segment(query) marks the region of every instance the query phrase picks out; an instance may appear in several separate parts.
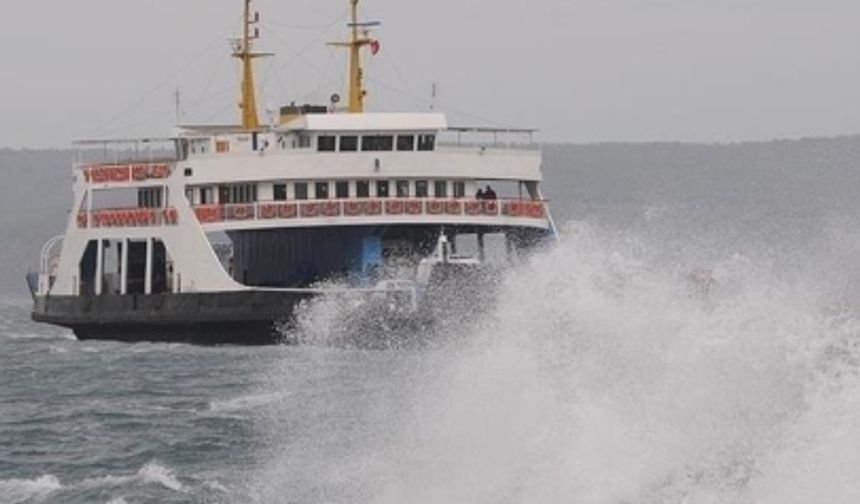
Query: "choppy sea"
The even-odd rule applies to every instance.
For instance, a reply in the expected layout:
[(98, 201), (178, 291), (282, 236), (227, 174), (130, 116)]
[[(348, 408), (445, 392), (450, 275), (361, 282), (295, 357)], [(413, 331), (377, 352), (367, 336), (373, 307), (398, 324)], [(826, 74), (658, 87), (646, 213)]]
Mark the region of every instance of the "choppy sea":
[[(18, 284), (5, 286), (0, 306), (0, 503), (125, 503), (164, 502), (265, 503), (608, 503), (860, 503), (860, 226), (859, 139), (824, 142), (727, 146), (603, 146), (551, 149), (547, 157), (549, 184), (561, 233), (560, 242), (506, 271), (495, 305), (456, 313), (437, 344), (421, 350), (369, 351), (310, 346), (255, 348), (77, 342), (68, 332), (29, 323), (29, 303)], [(344, 319), (339, 307), (324, 303), (309, 306), (297, 331), (336, 332)], [(714, 281), (705, 295), (690, 279), (693, 271), (707, 271)], [(13, 237), (20, 222), (1, 221), (0, 236)], [(4, 260), (24, 245), (6, 242)]]

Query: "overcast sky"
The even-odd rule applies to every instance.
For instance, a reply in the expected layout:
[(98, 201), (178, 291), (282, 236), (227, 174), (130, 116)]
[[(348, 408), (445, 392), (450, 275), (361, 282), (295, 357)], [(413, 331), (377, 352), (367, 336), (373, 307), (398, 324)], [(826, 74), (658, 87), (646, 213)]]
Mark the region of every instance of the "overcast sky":
[[(673, 140), (684, 141), (732, 141), (860, 133), (860, 28), (860, 2), (853, 0), (362, 0), (364, 15), (384, 23), (376, 32), (384, 50), (368, 63), (372, 111), (429, 110), (432, 82), (439, 82), (438, 106), (457, 125), (485, 124), (541, 128), (543, 140), (576, 142)], [(167, 134), (175, 119), (174, 93), (180, 88), (183, 123), (237, 122), (238, 68), (230, 58), (227, 39), (238, 32), (242, 0), (5, 0), (0, 25), (0, 115), (0, 147), (62, 147), (77, 138)], [(327, 102), (332, 92), (344, 92), (345, 55), (323, 43), (343, 37), (347, 0), (255, 0), (263, 18), (263, 39), (258, 48), (278, 53), (258, 67), (261, 101), (269, 110), (293, 100)]]

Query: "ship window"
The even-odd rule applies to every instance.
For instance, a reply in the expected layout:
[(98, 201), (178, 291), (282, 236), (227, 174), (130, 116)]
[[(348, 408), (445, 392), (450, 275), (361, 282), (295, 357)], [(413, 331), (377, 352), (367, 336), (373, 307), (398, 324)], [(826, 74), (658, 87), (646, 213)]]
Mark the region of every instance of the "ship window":
[(421, 135), (418, 139), (418, 151), (433, 151), (435, 148), (435, 135)]
[(160, 208), (162, 205), (162, 192), (160, 188), (148, 188), (146, 189), (140, 189), (138, 193), (138, 208)]
[(424, 180), (420, 180), (415, 182), (415, 193), (416, 197), (421, 198), (427, 198), (429, 195), (429, 185), (428, 181)]
[(286, 184), (275, 184), (273, 187), (273, 199), (276, 201), (283, 201), (287, 200), (287, 189)]
[(397, 137), (397, 151), (415, 151), (415, 135), (402, 135)]
[(349, 198), (349, 182), (343, 181), (338, 181), (335, 186), (336, 192), (336, 198), (340, 199), (344, 199)]
[(337, 138), (334, 136), (318, 136), (318, 152), (336, 152), (336, 142)]
[(435, 181), (434, 186), (434, 196), (437, 198), (447, 198), (447, 185), (448, 187), (447, 181)]
[(298, 142), (298, 147), (301, 148), (310, 148), (311, 146), (311, 137), (308, 135), (301, 134), (303, 135), (299, 135)]
[(222, 186), (219, 189), (222, 204), (235, 204), (252, 203), (257, 201), (257, 186), (254, 184), (236, 184), (238, 185)]
[(389, 187), (389, 181), (377, 181), (376, 187), (377, 189), (377, 198), (388, 198), (390, 194)]
[(193, 176), (193, 172), (192, 168), (185, 168), (184, 172), (184, 176), (189, 177)]
[(215, 203), (214, 198), (214, 192), (212, 187), (204, 187), (199, 189), (200, 199), (200, 204), (205, 205), (211, 204)]
[(465, 196), (465, 183), (463, 182), (454, 182), (453, 186), (454, 196), (456, 198), (464, 198)]
[(358, 149), (358, 136), (340, 136), (340, 152), (356, 152)]
[(308, 182), (297, 182), (294, 187), (295, 191), (295, 200), (308, 200)]
[(409, 187), (409, 181), (401, 180), (396, 182), (396, 192), (398, 198), (408, 198), (410, 194)]
[(317, 182), (315, 185), (315, 199), (329, 199), (329, 182)]
[(378, 151), (392, 151), (394, 139), (393, 136), (372, 135), (362, 136), (362, 151), (369, 151), (373, 152)]
[(369, 198), (370, 194), (370, 181), (356, 181), (356, 194), (357, 198)]

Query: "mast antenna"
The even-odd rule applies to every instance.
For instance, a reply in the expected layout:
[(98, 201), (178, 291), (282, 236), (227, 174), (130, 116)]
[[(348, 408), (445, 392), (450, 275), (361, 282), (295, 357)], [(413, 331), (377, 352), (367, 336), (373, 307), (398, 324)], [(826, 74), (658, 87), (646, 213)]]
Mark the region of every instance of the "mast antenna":
[(241, 39), (234, 40), (234, 47), (233, 56), (241, 61), (242, 65), (241, 101), (240, 106), (242, 114), (242, 129), (249, 131), (260, 129), (260, 123), (257, 108), (253, 61), (258, 58), (272, 56), (272, 53), (259, 53), (253, 51), (253, 42), (260, 38), (260, 29), (256, 26), (260, 21), (260, 12), (254, 12), (252, 17), (251, 0), (244, 0), (243, 33)]
[(349, 50), (349, 93), (348, 112), (353, 113), (363, 113), (367, 94), (364, 84), (364, 71), (361, 65), (361, 49), (366, 46), (370, 46), (372, 54), (376, 54), (380, 49), (379, 41), (371, 38), (369, 28), (381, 26), (380, 22), (358, 22), (358, 5), (360, 0), (350, 0), (351, 8), (351, 21), (348, 25), (350, 32), (350, 40), (346, 42), (338, 42), (330, 43), (331, 46), (346, 48)]

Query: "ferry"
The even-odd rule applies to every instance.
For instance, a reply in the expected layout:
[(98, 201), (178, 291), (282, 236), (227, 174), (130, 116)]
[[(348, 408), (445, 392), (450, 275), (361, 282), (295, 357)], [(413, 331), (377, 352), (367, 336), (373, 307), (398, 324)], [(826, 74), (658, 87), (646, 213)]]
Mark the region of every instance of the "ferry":
[(284, 341), (284, 332), (299, 306), (322, 296), (347, 295), (386, 300), (385, 306), (396, 305), (401, 316), (426, 317), (431, 297), (453, 299), (463, 294), (463, 280), (488, 266), (488, 242), (502, 249), (501, 268), (557, 235), (547, 202), (542, 195), (542, 153), (531, 129), (450, 126), (445, 115), (434, 111), (399, 113), (368, 112), (362, 58), (381, 49), (371, 30), (377, 23), (359, 22), (357, 0), (350, 0), (349, 40), (332, 44), (348, 51), (348, 95), (344, 101), (335, 93), (328, 104), (287, 104), (269, 122), (259, 120), (254, 76), (255, 60), (270, 55), (258, 51), (260, 14), (245, 0), (241, 37), (234, 41), (232, 55), (241, 65), (241, 123), (236, 125), (179, 126), (166, 137), (81, 141), (75, 143), (73, 198), (65, 233), (48, 241), (41, 251), (39, 268), (27, 277), (34, 301), (33, 320), (71, 329), (79, 340), (160, 341), (200, 344), (274, 344)]

